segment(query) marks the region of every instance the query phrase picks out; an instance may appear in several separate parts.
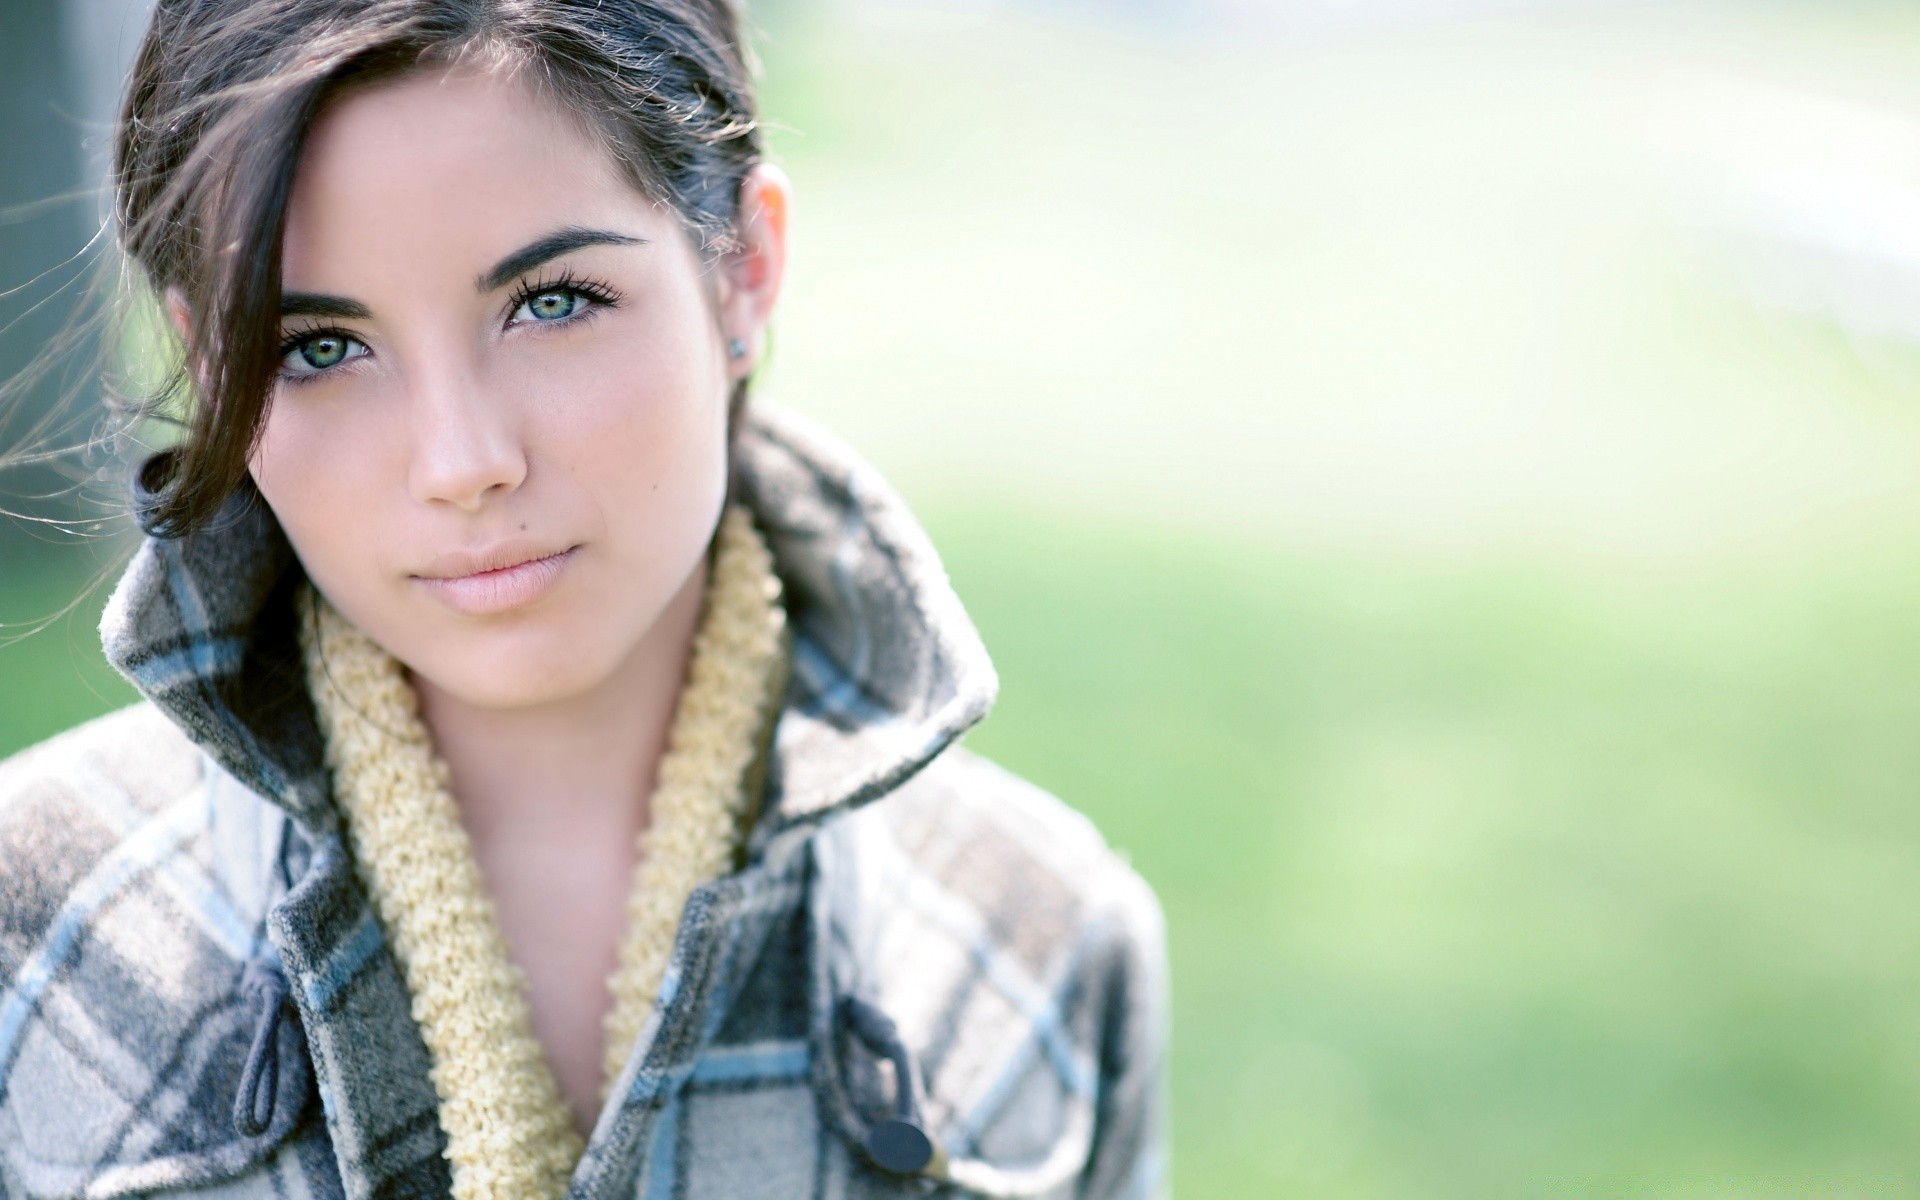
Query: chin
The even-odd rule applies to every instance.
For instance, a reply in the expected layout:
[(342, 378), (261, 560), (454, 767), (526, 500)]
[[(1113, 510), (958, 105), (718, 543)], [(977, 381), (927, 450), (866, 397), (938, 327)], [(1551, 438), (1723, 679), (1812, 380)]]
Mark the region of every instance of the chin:
[(450, 697), (475, 708), (499, 710), (526, 708), (562, 702), (591, 691), (610, 674), (577, 657), (480, 656), (476, 655), (437, 670), (438, 664), (430, 664), (427, 670), (409, 667), (410, 671)]
[(516, 623), (509, 627), (484, 630), (437, 630), (417, 644), (418, 654), (400, 656), (418, 684), (423, 681), (448, 697), (471, 707), (495, 710), (518, 709), (563, 702), (594, 690), (614, 674), (620, 657), (604, 631), (584, 630), (578, 618), (566, 620), (563, 614), (553, 614), (563, 619)]

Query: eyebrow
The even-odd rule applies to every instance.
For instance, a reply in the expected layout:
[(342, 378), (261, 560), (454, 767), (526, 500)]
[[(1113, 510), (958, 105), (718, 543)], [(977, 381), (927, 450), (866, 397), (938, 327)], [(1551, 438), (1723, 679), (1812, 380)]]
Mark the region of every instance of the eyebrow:
[(648, 245), (647, 239), (607, 230), (578, 227), (566, 227), (549, 234), (508, 255), (476, 280), (476, 288), (483, 293), (494, 291), (520, 275), (555, 258), (578, 249), (598, 245)]
[(369, 319), (372, 313), (363, 303), (342, 297), (318, 293), (290, 292), (282, 295), (280, 308), (281, 316), (310, 316), (343, 319)]

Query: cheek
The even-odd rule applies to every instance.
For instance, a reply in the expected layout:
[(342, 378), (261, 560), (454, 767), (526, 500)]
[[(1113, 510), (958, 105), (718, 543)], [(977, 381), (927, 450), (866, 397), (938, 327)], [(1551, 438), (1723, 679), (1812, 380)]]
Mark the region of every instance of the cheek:
[(528, 431), (535, 464), (544, 462), (596, 497), (610, 523), (656, 522), (681, 512), (697, 515), (714, 511), (725, 478), (727, 382), (710, 349), (686, 331), (658, 331), (629, 338), (603, 337), (585, 350), (558, 356), (529, 383), (538, 388), (537, 418)]
[(366, 422), (325, 418), (295, 400), (277, 400), (269, 412), (259, 441), (248, 461), (249, 473), (312, 578), (330, 595), (349, 597), (367, 586), (356, 577), (368, 574), (377, 559), (371, 542), (381, 527), (376, 511), (386, 491), (379, 486), (381, 433), (377, 430), (356, 427)]

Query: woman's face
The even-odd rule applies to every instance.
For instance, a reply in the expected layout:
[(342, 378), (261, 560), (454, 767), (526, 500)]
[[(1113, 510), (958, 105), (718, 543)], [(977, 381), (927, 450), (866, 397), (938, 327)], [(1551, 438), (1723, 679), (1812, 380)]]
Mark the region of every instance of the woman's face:
[(757, 347), (778, 280), (785, 214), (784, 183), (762, 170), (750, 179), (742, 221), (758, 216), (745, 253), (705, 264), (672, 214), (643, 197), (577, 123), (510, 76), (462, 70), (412, 76), (340, 99), (315, 121), (298, 167), (284, 240), (282, 369), (250, 471), (314, 583), (345, 615), (428, 683), (477, 706), (511, 707), (557, 701), (592, 690), (633, 660), (659, 615), (693, 586), (725, 493), (728, 395), (753, 356), (728, 357), (729, 338)]

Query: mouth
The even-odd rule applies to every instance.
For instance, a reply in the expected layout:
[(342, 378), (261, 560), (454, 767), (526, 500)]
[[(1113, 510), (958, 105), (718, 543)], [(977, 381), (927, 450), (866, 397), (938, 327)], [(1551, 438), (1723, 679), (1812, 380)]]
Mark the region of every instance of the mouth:
[(446, 555), (426, 570), (410, 577), (451, 608), (469, 615), (492, 615), (531, 605), (552, 592), (581, 549), (576, 545), (554, 552), (505, 547), (477, 555)]

